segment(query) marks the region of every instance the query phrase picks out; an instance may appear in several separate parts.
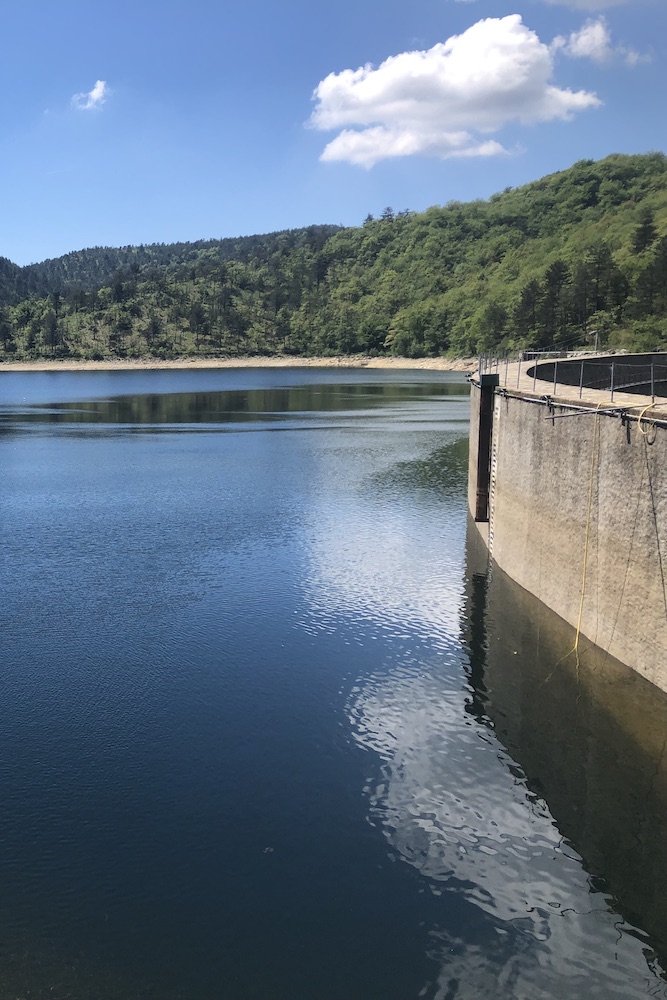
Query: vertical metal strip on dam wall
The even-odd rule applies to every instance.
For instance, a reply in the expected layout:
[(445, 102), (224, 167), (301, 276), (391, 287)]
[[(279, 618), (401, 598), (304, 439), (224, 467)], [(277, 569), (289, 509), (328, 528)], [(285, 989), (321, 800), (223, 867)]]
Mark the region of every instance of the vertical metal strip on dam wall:
[[(495, 405), (487, 437), (480, 415), (485, 405), (485, 388), (474, 380), (471, 385), (471, 415), (469, 509), (474, 518), (479, 513), (478, 470), (493, 450), (494, 459), (489, 486), (493, 537), (492, 560), (507, 574), (573, 626), (581, 635), (667, 692), (667, 427), (663, 424), (638, 420), (638, 415), (593, 409), (577, 410), (548, 399), (494, 389)], [(489, 547), (488, 524), (475, 524), (485, 543)]]
[(491, 468), (491, 453), (494, 395), (494, 391), (500, 381), (497, 375), (480, 375), (478, 390), (479, 398), (477, 406), (471, 411), (471, 420), (470, 435), (475, 437), (475, 447), (470, 449), (469, 486), (474, 485), (474, 498), (471, 491), (469, 497), (471, 511), (476, 522), (489, 522), (489, 504)]

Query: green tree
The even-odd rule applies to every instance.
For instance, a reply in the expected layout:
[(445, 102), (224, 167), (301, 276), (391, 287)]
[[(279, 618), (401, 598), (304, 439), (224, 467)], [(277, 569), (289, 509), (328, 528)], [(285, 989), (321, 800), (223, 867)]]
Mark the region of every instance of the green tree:
[(523, 341), (529, 342), (537, 337), (539, 312), (541, 307), (542, 288), (538, 280), (533, 278), (521, 288), (519, 299), (514, 308), (512, 318), (514, 329), (517, 336)]
[(653, 213), (651, 209), (645, 208), (641, 214), (640, 221), (635, 230), (632, 239), (632, 249), (635, 254), (641, 253), (650, 247), (657, 238), (657, 230), (655, 225)]
[(5, 354), (14, 355), (17, 349), (14, 332), (5, 309), (0, 309), (0, 343)]
[(541, 339), (540, 346), (548, 346), (558, 340), (567, 338), (569, 314), (569, 302), (567, 296), (567, 291), (571, 278), (570, 266), (560, 258), (550, 264), (545, 272), (544, 283), (544, 291), (541, 306)]

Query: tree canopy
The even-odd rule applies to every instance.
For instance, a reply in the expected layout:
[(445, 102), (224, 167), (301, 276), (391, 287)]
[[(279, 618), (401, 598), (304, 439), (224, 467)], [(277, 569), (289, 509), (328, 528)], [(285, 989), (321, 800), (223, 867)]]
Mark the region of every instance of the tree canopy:
[(415, 357), (449, 353), (468, 354), (505, 348), (585, 346), (594, 342), (643, 350), (667, 348), (667, 159), (661, 152), (635, 156), (615, 155), (598, 162), (588, 160), (520, 188), (506, 190), (485, 201), (453, 202), (417, 213), (387, 207), (376, 220), (369, 214), (360, 227), (314, 226), (266, 235), (178, 244), (84, 250), (22, 268), (0, 257), (0, 358), (9, 358), (274, 354), (391, 354)]

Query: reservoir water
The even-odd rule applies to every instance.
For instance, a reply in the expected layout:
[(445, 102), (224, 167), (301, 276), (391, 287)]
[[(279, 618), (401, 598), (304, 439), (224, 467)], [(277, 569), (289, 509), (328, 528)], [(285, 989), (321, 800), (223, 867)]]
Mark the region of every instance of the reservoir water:
[(468, 387), (456, 376), (424, 372), (252, 369), (217, 371), (0, 374), (0, 644), (0, 1000), (144, 1000), (479, 1000), (667, 997), (663, 968), (667, 954), (667, 711), (663, 696), (625, 668), (590, 649), (573, 663), (571, 630), (498, 572), (485, 576), (479, 551), (466, 538)]

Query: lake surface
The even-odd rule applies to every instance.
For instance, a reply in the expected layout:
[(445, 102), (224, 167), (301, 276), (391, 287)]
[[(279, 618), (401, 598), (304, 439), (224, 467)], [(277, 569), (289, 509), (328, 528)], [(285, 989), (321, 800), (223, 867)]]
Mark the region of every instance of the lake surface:
[(572, 631), (499, 573), (483, 576), (475, 546), (466, 543), (468, 387), (455, 376), (423, 372), (253, 369), (220, 371), (0, 374), (1, 689), (0, 714), (0, 998), (221, 1000), (440, 1000), (667, 997), (663, 968), (667, 949), (665, 699), (637, 676), (590, 650), (571, 663)]

